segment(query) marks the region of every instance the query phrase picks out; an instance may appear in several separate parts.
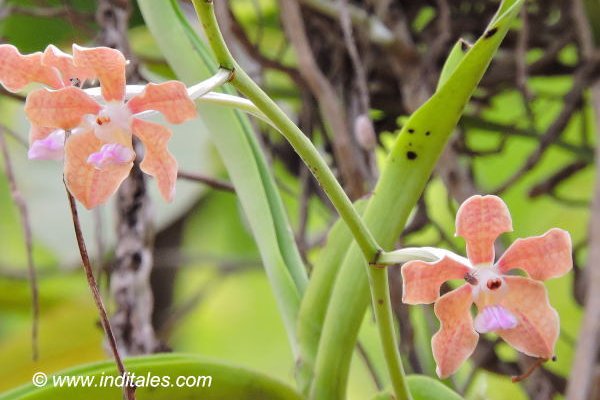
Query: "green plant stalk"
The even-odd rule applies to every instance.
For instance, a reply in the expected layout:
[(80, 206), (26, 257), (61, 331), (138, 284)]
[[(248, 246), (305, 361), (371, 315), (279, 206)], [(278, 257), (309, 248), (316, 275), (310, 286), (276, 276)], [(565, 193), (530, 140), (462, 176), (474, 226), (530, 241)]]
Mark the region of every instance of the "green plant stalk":
[(387, 268), (383, 267), (371, 267), (368, 268), (368, 275), (373, 306), (379, 334), (388, 371), (396, 399), (401, 400), (412, 400), (399, 352), (389, 291), (389, 286)]
[[(239, 66), (230, 53), (219, 30), (211, 1), (192, 0), (209, 43), (221, 68), (226, 68), (235, 72), (230, 83), (258, 107), (272, 122), (294, 148), (309, 168), (323, 189), (350, 230), (368, 264), (375, 264), (382, 250), (362, 221), (351, 202), (329, 168), (312, 143), (275, 103)], [(396, 345), (386, 271), (378, 268), (369, 269), (374, 285), (372, 289), (373, 298), (378, 300), (377, 321), (391, 379), (397, 398), (403, 400), (411, 399), (404, 377), (404, 372)]]
[[(502, 14), (495, 18), (485, 34), (469, 51), (450, 76), (445, 84), (420, 108), (411, 117), (401, 131), (386, 162), (386, 166), (370, 200), (364, 215), (364, 219), (374, 236), (384, 248), (391, 248), (400, 234), (434, 167), (467, 102), (486, 69), (522, 4), (522, 0), (504, 2), (501, 7)], [(310, 399), (344, 399), (352, 352), (369, 298), (369, 287), (366, 274), (358, 266), (364, 263), (360, 253), (352, 246), (337, 276), (323, 325), (314, 325), (310, 328), (321, 333), (314, 367), (314, 378), (310, 391)], [(388, 299), (389, 293), (383, 285), (385, 271), (368, 269), (374, 293), (376, 312), (383, 314), (389, 312)], [(388, 328), (388, 333), (379, 333), (384, 337), (385, 352), (393, 351), (389, 348), (392, 326), (388, 325), (379, 328)], [(383, 304), (382, 310), (376, 311), (381, 299)], [(395, 362), (388, 353), (388, 361)]]
[(221, 34), (215, 16), (212, 1), (202, 0), (193, 0), (194, 6), (204, 30), (208, 41), (221, 68), (229, 69), (234, 72), (231, 84), (257, 106), (288, 141), (303, 160), (324, 190), (341, 217), (348, 225), (365, 258), (371, 262), (375, 261), (381, 249), (357, 213), (348, 197), (325, 162), (312, 143), (265, 92), (246, 74), (233, 58), (227, 47)]

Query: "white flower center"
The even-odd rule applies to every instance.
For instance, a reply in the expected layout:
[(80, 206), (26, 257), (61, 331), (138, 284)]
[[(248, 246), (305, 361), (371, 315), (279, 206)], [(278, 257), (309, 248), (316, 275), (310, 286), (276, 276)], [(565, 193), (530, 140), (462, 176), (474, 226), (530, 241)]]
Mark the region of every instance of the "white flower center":
[(495, 267), (486, 264), (484, 265), (479, 265), (475, 266), (475, 270), (470, 275), (470, 283), (474, 286), (473, 291), (473, 297), (476, 301), (481, 295), (486, 298), (498, 300), (499, 298), (503, 296), (507, 289), (503, 276), (499, 273)]
[(94, 118), (89, 121), (92, 125), (96, 136), (101, 140), (108, 143), (121, 143), (131, 137), (130, 128), (130, 124), (132, 115), (127, 106), (122, 102), (108, 102)]

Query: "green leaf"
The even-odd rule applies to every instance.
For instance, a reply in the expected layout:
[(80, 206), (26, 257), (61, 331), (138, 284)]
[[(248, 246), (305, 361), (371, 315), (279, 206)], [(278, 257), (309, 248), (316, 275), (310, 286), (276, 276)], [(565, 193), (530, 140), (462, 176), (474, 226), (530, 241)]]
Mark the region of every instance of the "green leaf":
[[(346, 224), (339, 218), (329, 232), (326, 244), (314, 266), (309, 285), (302, 300), (298, 320), (298, 336), (301, 352), (299, 359), (297, 371), (297, 381), (302, 392), (307, 391), (309, 387), (321, 330), (328, 303), (336, 276), (347, 252), (348, 247), (352, 241), (352, 236)], [(361, 199), (354, 204), (357, 210), (361, 215), (367, 204), (366, 200)]]
[[(224, 162), (237, 193), (260, 251), (263, 262), (285, 323), (294, 353), (296, 353), (296, 330), (295, 323), (301, 296), (307, 282), (305, 268), (298, 252), (283, 205), (265, 158), (246, 117), (235, 111), (204, 104), (199, 106), (200, 119), (209, 129), (211, 139)], [(179, 78), (188, 84), (192, 84), (208, 77), (216, 70), (216, 66), (209, 56), (204, 44), (186, 20), (176, 1), (140, 1), (139, 5), (147, 25), (155, 37), (164, 55)]]
[[(364, 219), (373, 234), (384, 249), (392, 249), (403, 228), (411, 211), (419, 198), (439, 157), (463, 110), (522, 5), (523, 0), (504, 1), (501, 6), (502, 15), (493, 21), (484, 34), (467, 53), (448, 79), (432, 97), (412, 115), (401, 131), (387, 159), (385, 167), (364, 214)], [(369, 301), (369, 289), (365, 261), (357, 246), (352, 245), (336, 278), (323, 326), (316, 359), (315, 376), (311, 390), (311, 398), (342, 399), (345, 395), (351, 355), (363, 317)]]
[[(409, 375), (407, 379), (409, 389), (412, 396), (412, 400), (463, 400), (463, 398), (455, 392), (439, 381), (424, 375)], [(385, 391), (376, 394), (371, 400), (394, 400), (395, 398), (391, 392)]]
[[(169, 400), (202, 398), (203, 400), (220, 399), (253, 400), (257, 399), (274, 400), (300, 400), (301, 398), (293, 389), (265, 375), (243, 368), (184, 354), (163, 354), (125, 359), (126, 368), (137, 387), (136, 394), (138, 398), (148, 400)], [(107, 387), (99, 387), (100, 379), (112, 376), (117, 377), (118, 373), (113, 362), (107, 361), (80, 366), (48, 376), (48, 385), (37, 389), (32, 383), (0, 395), (0, 400), (32, 400), (59, 399), (64, 400), (75, 399), (100, 400), (121, 398), (121, 389), (115, 386)], [(55, 377), (73, 376), (95, 377), (91, 387), (56, 387), (50, 382)], [(179, 376), (194, 378), (199, 383), (194, 387), (181, 387), (176, 384)], [(160, 384), (151, 382), (157, 382), (156, 377), (160, 378)]]
[(407, 378), (409, 388), (414, 400), (462, 400), (462, 397), (439, 381), (423, 375), (409, 375)]

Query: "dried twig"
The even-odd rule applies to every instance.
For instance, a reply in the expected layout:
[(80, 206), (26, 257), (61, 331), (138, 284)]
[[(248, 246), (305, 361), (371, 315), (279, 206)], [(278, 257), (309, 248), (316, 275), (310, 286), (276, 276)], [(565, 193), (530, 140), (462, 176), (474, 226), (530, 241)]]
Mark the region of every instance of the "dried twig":
[[(587, 266), (585, 270), (587, 285), (587, 290), (585, 302), (585, 312), (580, 330), (578, 342), (568, 385), (566, 397), (570, 400), (584, 400), (588, 398), (593, 389), (594, 379), (594, 368), (600, 348), (600, 292), (598, 288), (600, 284), (600, 152), (600, 146), (596, 146), (596, 177), (594, 197), (591, 208), (589, 231)], [(591, 90), (594, 101), (595, 116), (600, 117), (600, 83), (596, 83)]]
[(26, 251), (28, 274), (31, 289), (32, 307), (32, 327), (31, 331), (32, 345), (32, 356), (33, 360), (37, 360), (39, 352), (38, 345), (39, 305), (39, 294), (35, 266), (33, 258), (33, 245), (32, 234), (27, 205), (18, 187), (14, 173), (8, 148), (4, 136), (7, 131), (4, 127), (0, 127), (0, 147), (4, 161), (5, 173), (7, 177), (12, 198), (19, 212), (23, 233)]
[(338, 98), (333, 87), (318, 65), (310, 45), (301, 13), (300, 7), (296, 0), (280, 0), (281, 8), (285, 10), (280, 15), (285, 31), (297, 54), (299, 70), (308, 85), (319, 103), (323, 118), (328, 124), (331, 129), (333, 149), (336, 161), (339, 167), (344, 184), (351, 198), (356, 199), (364, 194), (364, 174), (359, 162), (360, 158), (356, 156), (356, 149), (353, 144), (343, 107)]
[[(120, 356), (115, 337), (113, 333), (103, 301), (101, 297), (89, 258), (83, 235), (81, 228), (75, 199), (68, 189), (66, 181), (64, 181), (66, 191), (70, 207), (77, 242), (88, 284), (100, 316), (100, 321), (106, 336), (110, 348), (119, 372), (122, 376), (126, 376), (127, 372)], [(123, 390), (127, 400), (135, 400), (135, 387), (130, 385), (126, 385)]]
[(502, 193), (515, 183), (532, 169), (544, 155), (546, 151), (560, 135), (566, 127), (575, 112), (580, 106), (583, 92), (595, 78), (594, 73), (598, 65), (598, 59), (586, 63), (575, 73), (573, 85), (571, 89), (564, 98), (564, 105), (562, 110), (550, 126), (544, 135), (540, 137), (540, 141), (538, 147), (530, 155), (522, 167), (508, 179), (498, 188), (494, 192), (496, 195)]
[(587, 161), (578, 160), (565, 166), (547, 178), (530, 189), (528, 194), (531, 199), (545, 194), (554, 193), (558, 186), (563, 182), (578, 172), (586, 168), (588, 165)]
[(232, 184), (223, 180), (218, 179), (195, 173), (179, 170), (177, 177), (181, 179), (202, 183), (214, 189), (219, 190), (235, 193), (235, 189)]
[(228, 19), (223, 23), (230, 28), (231, 33), (235, 36), (237, 43), (241, 45), (245, 52), (264, 68), (272, 69), (280, 71), (288, 75), (297, 85), (301, 87), (305, 85), (304, 80), (298, 70), (292, 67), (283, 64), (275, 59), (270, 58), (261, 53), (260, 49), (257, 44), (252, 43), (246, 34), (243, 28), (234, 14), (230, 6), (224, 4), (218, 8), (224, 8), (223, 12), (218, 14)]

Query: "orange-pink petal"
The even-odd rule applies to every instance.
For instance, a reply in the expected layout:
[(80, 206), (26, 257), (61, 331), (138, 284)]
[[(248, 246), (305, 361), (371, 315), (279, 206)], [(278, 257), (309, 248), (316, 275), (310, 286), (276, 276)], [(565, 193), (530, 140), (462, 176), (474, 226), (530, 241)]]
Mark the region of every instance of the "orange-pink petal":
[(26, 100), (25, 111), (32, 124), (46, 127), (61, 128), (65, 130), (69, 130), (78, 126), (82, 121), (84, 115), (89, 114), (96, 114), (100, 111), (101, 106), (89, 96), (79, 88), (72, 87), (68, 87), (56, 91), (52, 91), (45, 89), (38, 90), (30, 93)]
[(470, 285), (466, 284), (452, 291), (439, 298), (435, 304), (434, 311), (440, 322), (440, 328), (432, 339), (432, 348), (437, 367), (436, 372), (440, 378), (445, 378), (456, 372), (461, 365), (474, 351), (479, 337), (473, 326), (473, 320), (470, 309), (472, 304), (472, 289)]
[(166, 201), (172, 201), (175, 193), (175, 185), (177, 177), (177, 162), (166, 146), (172, 132), (167, 128), (159, 124), (134, 118), (132, 122), (132, 131), (142, 142), (145, 148), (145, 155), (140, 165), (141, 170), (156, 178), (160, 193)]
[(99, 150), (103, 144), (95, 135), (92, 130), (72, 135), (67, 139), (65, 149), (65, 168), (64, 170), (65, 180), (70, 191), (76, 199), (82, 203), (88, 210), (104, 203), (116, 192), (120, 185), (128, 176), (133, 164), (132, 162), (113, 166), (105, 170), (101, 170), (88, 163), (87, 159), (89, 155)]
[(84, 68), (93, 71), (100, 81), (102, 95), (106, 101), (120, 101), (124, 99), (126, 86), (126, 67), (127, 61), (120, 51), (106, 47), (86, 48), (77, 45), (73, 45), (73, 53), (74, 65), (79, 68)]
[(95, 73), (93, 69), (82, 67), (76, 67), (74, 64), (73, 57), (53, 45), (49, 45), (45, 50), (42, 57), (42, 64), (49, 67), (54, 67), (60, 72), (62, 80), (65, 86), (69, 86), (73, 83), (70, 79), (76, 79), (81, 82), (88, 80), (95, 79)]
[(483, 196), (477, 195), (471, 197), (464, 202), (459, 209), (456, 218), (456, 234), (464, 238), (467, 244), (467, 254), (469, 259), (473, 265), (484, 263), (492, 263), (494, 260), (494, 242), (499, 235), (505, 232), (512, 231), (512, 223), (510, 214), (506, 205), (499, 197), (491, 195)]
[(42, 53), (38, 52), (27, 55), (22, 55), (15, 46), (3, 44), (0, 47), (0, 82), (9, 92), (18, 92), (31, 82), (36, 82), (44, 84), (52, 88), (57, 89), (63, 87), (58, 71), (54, 68), (42, 65)]
[(512, 269), (522, 269), (532, 278), (536, 280), (544, 280), (561, 276), (567, 273), (573, 267), (572, 254), (572, 245), (569, 233), (561, 229), (553, 228), (541, 236), (539, 236), (516, 240), (506, 251), (498, 261), (497, 266), (500, 272), (505, 273)]
[(517, 325), (514, 329), (500, 330), (496, 332), (509, 344), (517, 350), (530, 356), (548, 359), (554, 357), (554, 349), (559, 333), (559, 318), (555, 309), (550, 306), (545, 286), (541, 283), (528, 278), (515, 276), (505, 276), (505, 281), (508, 286), (507, 295), (498, 302), (517, 318)]
[(45, 139), (51, 133), (56, 130), (56, 128), (52, 128), (40, 127), (33, 124), (32, 124), (29, 131), (29, 144), (31, 145), (34, 141)]
[(401, 271), (403, 279), (403, 302), (407, 304), (428, 304), (433, 302), (438, 299), (439, 295), (440, 287), (443, 283), (452, 279), (463, 279), (471, 268), (450, 257), (446, 256), (440, 260), (435, 262), (411, 261), (403, 265)]
[(141, 94), (131, 99), (127, 104), (130, 110), (134, 115), (143, 111), (152, 110), (162, 113), (169, 122), (176, 124), (182, 123), (197, 116), (196, 106), (189, 96), (186, 88), (184, 84), (178, 81), (170, 81), (158, 84), (149, 83)]

